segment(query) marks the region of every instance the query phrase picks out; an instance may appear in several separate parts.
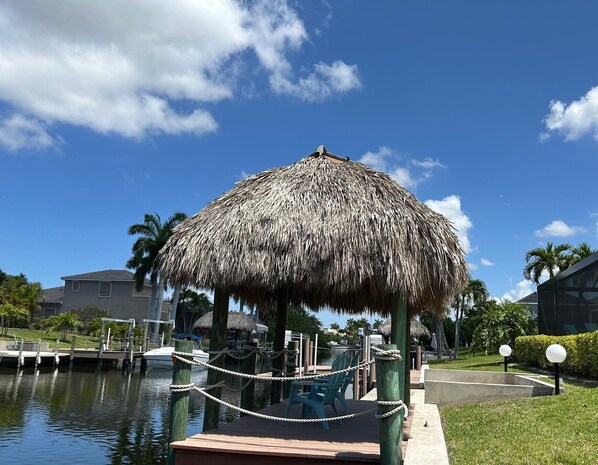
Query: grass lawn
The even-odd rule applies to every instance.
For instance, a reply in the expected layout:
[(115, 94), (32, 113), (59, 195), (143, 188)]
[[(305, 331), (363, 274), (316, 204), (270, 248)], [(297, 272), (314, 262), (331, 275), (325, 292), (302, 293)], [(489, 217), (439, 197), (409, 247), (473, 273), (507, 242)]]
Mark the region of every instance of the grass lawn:
[[(56, 340), (60, 338), (61, 336), (60, 332), (49, 332), (42, 330), (38, 330), (15, 328), (9, 328), (6, 336), (0, 336), (0, 341), (14, 341), (13, 333), (19, 341), (23, 339), (26, 341), (37, 342), (39, 338), (43, 342), (49, 342), (51, 350), (55, 348)], [(98, 338), (82, 335), (77, 335), (76, 344), (77, 348), (83, 348), (87, 346), (89, 348), (98, 348)], [(60, 341), (59, 348), (70, 348), (72, 335), (68, 334), (68, 341)]]
[[(516, 465), (521, 464), (537, 465), (564, 464), (598, 465), (598, 387), (594, 384), (575, 383), (565, 381), (565, 392), (558, 396), (540, 397), (454, 406), (441, 407), (440, 412), (451, 465), (502, 464)], [(474, 356), (454, 361), (434, 362), (429, 368), (461, 369), (499, 371), (503, 369), (500, 355)], [(509, 371), (524, 371), (526, 370), (509, 367)]]

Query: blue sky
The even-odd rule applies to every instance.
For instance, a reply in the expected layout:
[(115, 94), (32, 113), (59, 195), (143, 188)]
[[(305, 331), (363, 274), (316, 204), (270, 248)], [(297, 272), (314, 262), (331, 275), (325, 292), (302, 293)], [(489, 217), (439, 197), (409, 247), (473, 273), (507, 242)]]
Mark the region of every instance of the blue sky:
[(494, 297), (519, 298), (534, 289), (522, 277), (525, 252), (549, 241), (598, 244), (598, 197), (595, 180), (598, 169), (598, 42), (594, 31), (598, 8), (595, 2), (501, 2), (287, 1), (153, 2), (115, 1), (93, 2), (3, 1), (0, 10), (0, 270), (23, 274), (47, 287), (61, 285), (60, 276), (124, 266), (134, 239), (126, 234), (129, 225), (142, 221), (145, 212), (156, 212), (165, 218), (177, 210), (192, 215), (247, 174), (295, 162), (323, 143), (329, 151), (386, 171), (415, 195), (455, 223), (474, 278), (483, 279)]

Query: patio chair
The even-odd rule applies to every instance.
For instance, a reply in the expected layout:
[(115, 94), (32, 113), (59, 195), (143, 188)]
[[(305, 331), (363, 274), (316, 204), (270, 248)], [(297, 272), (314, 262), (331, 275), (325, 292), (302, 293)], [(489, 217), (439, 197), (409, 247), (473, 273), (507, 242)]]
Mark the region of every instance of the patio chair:
[[(345, 414), (349, 414), (349, 408), (346, 402), (346, 397), (345, 397), (348, 386), (354, 382), (355, 370), (347, 372), (344, 376), (343, 381), (340, 389), (336, 394), (336, 399), (338, 399), (342, 407)], [(359, 364), (360, 356), (360, 351), (355, 351), (351, 360), (350, 367), (355, 367)], [(328, 377), (315, 379), (313, 383), (324, 383), (328, 381)], [(318, 386), (313, 386), (316, 388)]]
[(578, 331), (575, 325), (567, 324), (569, 325), (563, 325), (565, 332), (570, 335), (577, 335), (578, 333)]
[[(336, 416), (338, 412), (335, 405), (335, 401), (346, 377), (345, 372), (328, 376), (324, 381), (314, 382), (294, 381), (291, 385), (290, 395), (287, 404), (285, 415), (288, 418), (291, 405), (298, 403), (303, 404), (302, 411), (302, 419), (311, 415), (312, 410), (314, 409), (319, 418), (326, 418), (325, 407), (330, 404)], [(332, 364), (331, 371), (333, 372), (345, 369), (349, 367), (353, 356), (352, 351), (346, 351), (340, 355)], [(301, 387), (309, 386), (310, 390), (306, 393), (299, 393)], [(329, 426), (327, 421), (322, 421), (322, 427), (327, 430)]]
[(592, 323), (585, 323), (585, 326), (588, 332), (598, 331), (598, 324)]

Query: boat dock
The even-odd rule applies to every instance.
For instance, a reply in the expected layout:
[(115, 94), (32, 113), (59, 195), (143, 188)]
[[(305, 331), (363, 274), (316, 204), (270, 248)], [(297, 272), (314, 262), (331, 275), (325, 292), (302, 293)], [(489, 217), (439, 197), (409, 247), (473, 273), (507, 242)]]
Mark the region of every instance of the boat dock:
[(57, 351), (30, 351), (8, 350), (0, 350), (0, 366), (49, 366), (56, 365), (56, 357), (59, 357), (59, 364), (70, 363), (96, 363), (105, 361), (115, 363), (119, 363), (130, 360), (135, 364), (137, 360), (142, 358), (143, 352), (133, 352), (132, 354), (127, 351), (100, 351), (97, 349), (60, 349)]
[[(379, 424), (373, 413), (363, 415), (345, 420), (342, 424), (330, 423), (330, 430), (324, 430), (319, 423), (286, 423), (265, 420), (250, 416), (246, 416), (227, 424), (221, 425), (219, 429), (205, 432), (171, 444), (175, 451), (175, 465), (191, 465), (200, 462), (204, 465), (249, 465), (256, 464), (271, 465), (283, 463), (290, 465), (306, 464), (315, 465), (329, 464), (346, 465), (361, 463), (380, 463)], [(351, 414), (361, 412), (377, 407), (375, 402), (366, 400), (347, 400)], [(286, 402), (272, 405), (259, 412), (263, 414), (284, 417)], [(291, 410), (290, 418), (301, 418), (301, 405), (293, 405)], [(411, 420), (404, 422), (404, 438), (408, 438)], [(328, 407), (327, 416), (334, 416), (333, 410)], [(404, 453), (408, 442), (404, 439), (402, 447)]]
[[(219, 429), (204, 432), (170, 444), (175, 451), (175, 465), (191, 465), (197, 463), (204, 465), (248, 465), (257, 464), (271, 465), (283, 463), (290, 465), (308, 464), (313, 465), (329, 465), (380, 464), (379, 421), (372, 412), (345, 420), (341, 423), (329, 423), (330, 430), (324, 430), (319, 423), (287, 423), (261, 419), (251, 416), (246, 416), (227, 424), (220, 425)], [(351, 413), (359, 413), (376, 407), (374, 391), (360, 400), (346, 399)], [(403, 424), (404, 437), (402, 445), (403, 457), (405, 457), (415, 408), (411, 405), (409, 418)], [(286, 401), (265, 408), (258, 413), (279, 417), (285, 417)], [(413, 370), (411, 374), (410, 387), (417, 390), (420, 386), (420, 372)], [(291, 407), (290, 418), (301, 418), (301, 406), (298, 404)], [(328, 417), (335, 416), (329, 405), (326, 412)]]

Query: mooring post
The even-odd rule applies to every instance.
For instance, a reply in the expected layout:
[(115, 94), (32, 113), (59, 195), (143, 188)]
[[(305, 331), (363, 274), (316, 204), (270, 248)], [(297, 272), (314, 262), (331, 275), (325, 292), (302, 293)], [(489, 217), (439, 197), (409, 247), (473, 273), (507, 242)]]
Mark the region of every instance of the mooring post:
[[(72, 335), (71, 346), (69, 363), (69, 367), (72, 368), (74, 362), (75, 350), (76, 340), (76, 336), (74, 335)], [(101, 340), (100, 343), (101, 345)]]
[(402, 359), (399, 363), (399, 369), (398, 378), (400, 387), (399, 398), (404, 401), (407, 406), (409, 403), (409, 393), (408, 391), (409, 379), (408, 375), (409, 369), (410, 347), (408, 338), (409, 330), (409, 322), (407, 302), (406, 296), (402, 295), (398, 293), (394, 293), (391, 297), (391, 344), (397, 345), (398, 349), (401, 351)]
[(35, 368), (37, 368), (41, 363), (41, 353), (40, 355), (41, 347), (41, 338), (38, 338), (37, 350), (35, 362)]
[(54, 356), (54, 367), (55, 367), (59, 364), (60, 360), (59, 351), (58, 353), (59, 347), (59, 339), (56, 339), (55, 353)]
[[(243, 373), (255, 375), (256, 369), (256, 356), (257, 342), (246, 342), (243, 353), (245, 357), (242, 361), (241, 369)], [(248, 410), (253, 410), (255, 394), (255, 380), (248, 380), (247, 385), (241, 394), (241, 408)], [(246, 382), (243, 378), (241, 382)]]
[[(297, 341), (289, 341), (287, 347), (287, 359), (285, 369), (285, 373), (287, 377), (294, 377), (296, 372), (297, 362), (296, 363), (297, 355)], [(283, 399), (287, 399), (290, 394), (291, 385), (292, 381), (287, 381), (284, 385)]]
[(17, 368), (19, 368), (24, 365), (23, 347), (24, 341), (22, 338), (21, 341), (19, 343), (19, 351), (17, 361)]
[[(403, 410), (388, 417), (380, 419), (380, 465), (396, 465), (402, 463), (402, 450), (401, 448), (403, 436)], [(376, 358), (376, 365), (377, 391), (378, 400), (383, 401), (395, 401), (400, 399), (399, 378), (401, 368), (398, 360), (387, 360), (383, 358)], [(395, 408), (395, 406), (378, 405), (378, 414), (383, 414)], [(398, 345), (382, 345), (383, 350), (396, 350)]]
[[(171, 392), (170, 411), (169, 443), (186, 439), (189, 403), (189, 390), (177, 391), (176, 388)], [(176, 359), (173, 369), (173, 386), (184, 386), (191, 384), (191, 365), (183, 361)], [(193, 357), (193, 341), (183, 340), (177, 340), (175, 343), (175, 352), (190, 354), (183, 357), (191, 361)], [(167, 455), (167, 465), (174, 465), (175, 461), (175, 450), (169, 447)]]

